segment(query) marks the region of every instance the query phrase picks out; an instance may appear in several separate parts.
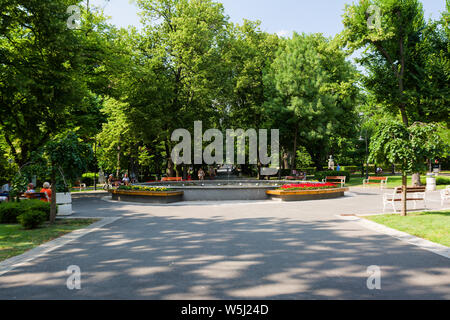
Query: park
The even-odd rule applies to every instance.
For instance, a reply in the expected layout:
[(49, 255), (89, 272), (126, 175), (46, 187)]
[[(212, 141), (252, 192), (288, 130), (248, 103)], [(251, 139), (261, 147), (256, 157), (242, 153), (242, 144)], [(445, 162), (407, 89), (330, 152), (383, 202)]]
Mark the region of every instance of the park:
[[(311, 17), (307, 20), (290, 17), (285, 8), (286, 19), (275, 19), (277, 12), (270, 1), (261, 1), (259, 9), (231, 0), (139, 0), (125, 5), (116, 1), (80, 1), (42, 0), (25, 4), (11, 0), (0, 13), (0, 300), (444, 300), (450, 300), (450, 84), (449, 22), (450, 0), (432, 4), (418, 0), (337, 1), (321, 14), (312, 2), (301, 9)], [(186, 304), (181, 315), (217, 316), (220, 308)], [(254, 312), (269, 314), (271, 306), (246, 304), (230, 311), (241, 316)], [(290, 22), (295, 24), (291, 32), (278, 31)], [(134, 14), (125, 22), (127, 9)], [(246, 19), (259, 13), (261, 19)]]

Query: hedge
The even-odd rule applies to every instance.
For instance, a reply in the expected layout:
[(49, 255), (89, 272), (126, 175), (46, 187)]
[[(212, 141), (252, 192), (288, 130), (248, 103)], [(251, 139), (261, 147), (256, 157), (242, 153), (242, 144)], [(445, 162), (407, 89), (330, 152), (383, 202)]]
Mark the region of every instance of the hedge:
[[(436, 185), (450, 185), (450, 177), (442, 176), (436, 176)], [(426, 177), (422, 177), (421, 179), (421, 183), (424, 185), (426, 185)]]
[(44, 212), (37, 210), (26, 210), (25, 212), (18, 216), (17, 221), (26, 229), (33, 229), (37, 227), (43, 223), (47, 220), (46, 214)]
[[(82, 183), (86, 184), (86, 186), (93, 186), (94, 184), (94, 178), (96, 174), (97, 173), (86, 173), (82, 175), (81, 182)], [(98, 173), (96, 177), (96, 181), (98, 184)]]
[[(316, 172), (316, 168), (314, 167), (309, 167), (307, 168), (303, 168), (295, 169), (298, 173), (305, 172), (308, 174), (306, 175), (312, 175)], [(281, 175), (284, 176), (292, 176), (292, 170), (290, 169), (281, 169)]]
[(316, 172), (314, 176), (314, 179), (320, 182), (328, 176), (346, 176), (346, 182), (350, 182), (351, 175), (350, 172), (346, 171), (334, 171), (328, 170), (330, 171), (326, 171)]
[(25, 200), (18, 202), (4, 202), (0, 204), (0, 223), (19, 223), (18, 217), (22, 214), (28, 211), (39, 211), (44, 215), (47, 220), (49, 220), (50, 214), (50, 203), (45, 202), (38, 200)]
[(358, 171), (361, 171), (361, 166), (341, 166), (341, 170), (343, 171), (347, 171), (351, 173), (354, 173)]
[(20, 206), (20, 203), (16, 202), (4, 202), (0, 204), (0, 223), (17, 223), (17, 218), (20, 214), (24, 212), (23, 207)]

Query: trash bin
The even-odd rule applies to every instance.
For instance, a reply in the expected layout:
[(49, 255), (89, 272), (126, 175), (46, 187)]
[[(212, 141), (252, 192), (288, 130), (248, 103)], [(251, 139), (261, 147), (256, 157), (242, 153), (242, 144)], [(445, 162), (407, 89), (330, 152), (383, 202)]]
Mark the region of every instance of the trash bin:
[(433, 173), (429, 173), (428, 175), (427, 173), (426, 184), (426, 190), (429, 191), (435, 191), (437, 190), (436, 185), (436, 179), (434, 174)]

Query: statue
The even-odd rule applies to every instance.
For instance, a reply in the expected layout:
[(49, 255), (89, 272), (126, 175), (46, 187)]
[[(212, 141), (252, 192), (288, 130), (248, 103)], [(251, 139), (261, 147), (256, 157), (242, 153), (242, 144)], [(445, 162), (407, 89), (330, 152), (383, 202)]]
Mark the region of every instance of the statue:
[(328, 161), (328, 169), (334, 171), (335, 167), (335, 165), (332, 155), (331, 155), (329, 160)]
[(99, 173), (98, 183), (101, 184), (105, 184), (106, 181), (105, 176), (105, 175), (102, 169), (100, 169), (98, 175)]

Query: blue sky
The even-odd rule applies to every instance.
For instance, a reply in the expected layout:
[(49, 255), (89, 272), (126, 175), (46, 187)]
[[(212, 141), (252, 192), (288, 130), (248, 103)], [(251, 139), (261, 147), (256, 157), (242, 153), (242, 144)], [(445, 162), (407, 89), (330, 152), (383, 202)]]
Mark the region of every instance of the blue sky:
[[(341, 16), (346, 3), (351, 4), (353, 0), (221, 0), (225, 8), (226, 14), (230, 16), (231, 21), (240, 23), (245, 18), (251, 20), (260, 20), (262, 30), (272, 33), (277, 33), (283, 35), (289, 34), (293, 31), (302, 32), (320, 32), (327, 36), (332, 36), (338, 33), (342, 30)], [(90, 0), (95, 4), (106, 5), (105, 9), (105, 13), (112, 18), (112, 23), (121, 27), (126, 27), (129, 25), (140, 26), (136, 5), (127, 0), (112, 0), (108, 3), (104, 0)], [(424, 9), (426, 18), (438, 18), (441, 12), (445, 10), (445, 0), (423, 0)]]

